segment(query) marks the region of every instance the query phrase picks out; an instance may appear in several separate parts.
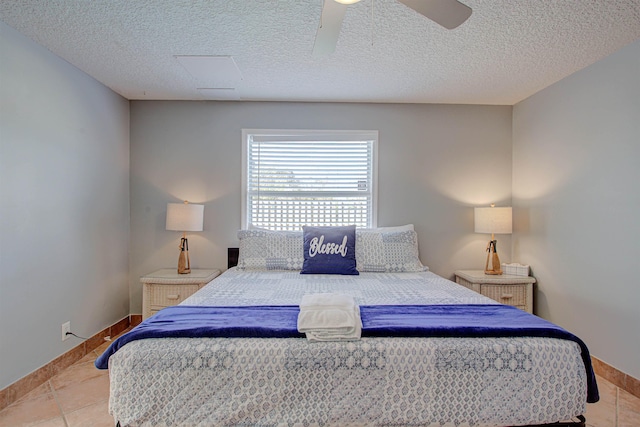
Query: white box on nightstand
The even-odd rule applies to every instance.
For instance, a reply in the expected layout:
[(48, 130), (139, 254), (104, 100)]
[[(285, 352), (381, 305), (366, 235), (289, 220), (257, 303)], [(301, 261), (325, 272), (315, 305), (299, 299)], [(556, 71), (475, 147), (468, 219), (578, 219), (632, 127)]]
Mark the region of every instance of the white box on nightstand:
[(529, 265), (523, 265), (518, 263), (514, 263), (508, 264), (502, 263), (502, 269), (504, 273), (508, 275), (523, 276), (527, 277), (530, 273)]

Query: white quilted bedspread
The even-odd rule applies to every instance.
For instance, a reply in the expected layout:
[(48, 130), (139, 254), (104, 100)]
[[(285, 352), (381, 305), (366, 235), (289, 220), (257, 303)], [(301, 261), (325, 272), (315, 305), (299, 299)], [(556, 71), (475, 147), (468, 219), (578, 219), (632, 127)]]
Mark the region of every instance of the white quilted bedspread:
[[(193, 426), (360, 425), (383, 426), (466, 425), (498, 426), (547, 423), (567, 419), (585, 412), (586, 376), (578, 345), (570, 341), (542, 338), (364, 338), (357, 342), (309, 343), (304, 339), (166, 338), (135, 341), (126, 345), (110, 358), (110, 412), (124, 426)], [(305, 293), (337, 291), (353, 295), (359, 305), (410, 304), (489, 304), (493, 301), (429, 272), (388, 274), (363, 273), (359, 276), (331, 276), (301, 275), (296, 272), (243, 272), (231, 269), (185, 301), (183, 305), (297, 305)]]

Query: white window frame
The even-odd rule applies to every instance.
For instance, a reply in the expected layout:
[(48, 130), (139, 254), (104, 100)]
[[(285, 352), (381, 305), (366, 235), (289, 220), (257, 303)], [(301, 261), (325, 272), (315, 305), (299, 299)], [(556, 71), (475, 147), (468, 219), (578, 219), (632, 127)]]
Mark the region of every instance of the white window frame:
[(372, 141), (371, 177), (372, 183), (371, 198), (372, 198), (370, 222), (369, 227), (377, 227), (377, 221), (378, 157), (378, 130), (307, 130), (275, 129), (242, 129), (242, 179), (241, 226), (243, 230), (249, 227), (248, 196), (248, 157), (250, 137), (257, 135), (261, 137), (286, 137), (287, 139), (298, 138), (303, 141)]

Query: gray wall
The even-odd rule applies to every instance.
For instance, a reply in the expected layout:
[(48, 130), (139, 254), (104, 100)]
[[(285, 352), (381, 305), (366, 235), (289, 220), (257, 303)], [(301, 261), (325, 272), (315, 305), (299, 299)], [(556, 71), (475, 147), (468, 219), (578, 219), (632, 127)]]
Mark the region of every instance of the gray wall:
[[(483, 268), (488, 236), (473, 234), (473, 206), (495, 203), (507, 207), (511, 202), (511, 106), (493, 106), (295, 103), (131, 101), (131, 247), (130, 265), (131, 313), (140, 313), (142, 293), (139, 277), (156, 269), (177, 267), (179, 232), (165, 231), (166, 203), (184, 200), (205, 204), (204, 232), (189, 234), (191, 267), (226, 267), (226, 247), (238, 245), (236, 234), (241, 222), (241, 129), (246, 128), (297, 129), (334, 129), (379, 130), (379, 177), (378, 226), (414, 223), (418, 233), (422, 261), (438, 274), (452, 278), (454, 270), (460, 268)], [(502, 261), (508, 261), (512, 236), (499, 236)]]
[(81, 336), (90, 336), (129, 314), (128, 280), (129, 186), (129, 109), (127, 101), (0, 21), (0, 187), (0, 325), (0, 389), (33, 371), (81, 342), (76, 337), (61, 342), (61, 323), (71, 321), (72, 331)]
[(594, 355), (636, 378), (640, 378), (640, 287), (638, 269), (640, 248), (640, 40), (612, 55), (534, 95), (514, 107), (513, 130), (513, 195), (514, 213), (513, 258), (521, 262), (530, 263), (538, 282), (536, 297), (537, 313), (577, 334), (585, 341)]

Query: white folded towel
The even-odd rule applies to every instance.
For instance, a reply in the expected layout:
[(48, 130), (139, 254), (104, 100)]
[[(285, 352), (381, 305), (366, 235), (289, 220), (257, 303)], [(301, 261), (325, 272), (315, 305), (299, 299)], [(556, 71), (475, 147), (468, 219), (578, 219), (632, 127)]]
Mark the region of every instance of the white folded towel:
[(298, 318), (298, 331), (305, 332), (316, 329), (325, 330), (335, 330), (336, 332), (351, 331), (357, 324), (357, 318), (359, 318), (359, 310), (355, 307), (351, 309), (339, 309), (335, 308), (321, 309), (301, 309)]
[(308, 341), (339, 341), (360, 339), (362, 326), (359, 309), (356, 305), (353, 297), (341, 294), (312, 294), (303, 296), (300, 306), (300, 312), (298, 318), (298, 329), (301, 333), (305, 333)]
[(331, 307), (331, 306), (349, 309), (355, 307), (355, 300), (352, 296), (338, 293), (318, 293), (316, 294), (307, 294), (303, 296), (300, 305), (301, 309), (323, 307)]

